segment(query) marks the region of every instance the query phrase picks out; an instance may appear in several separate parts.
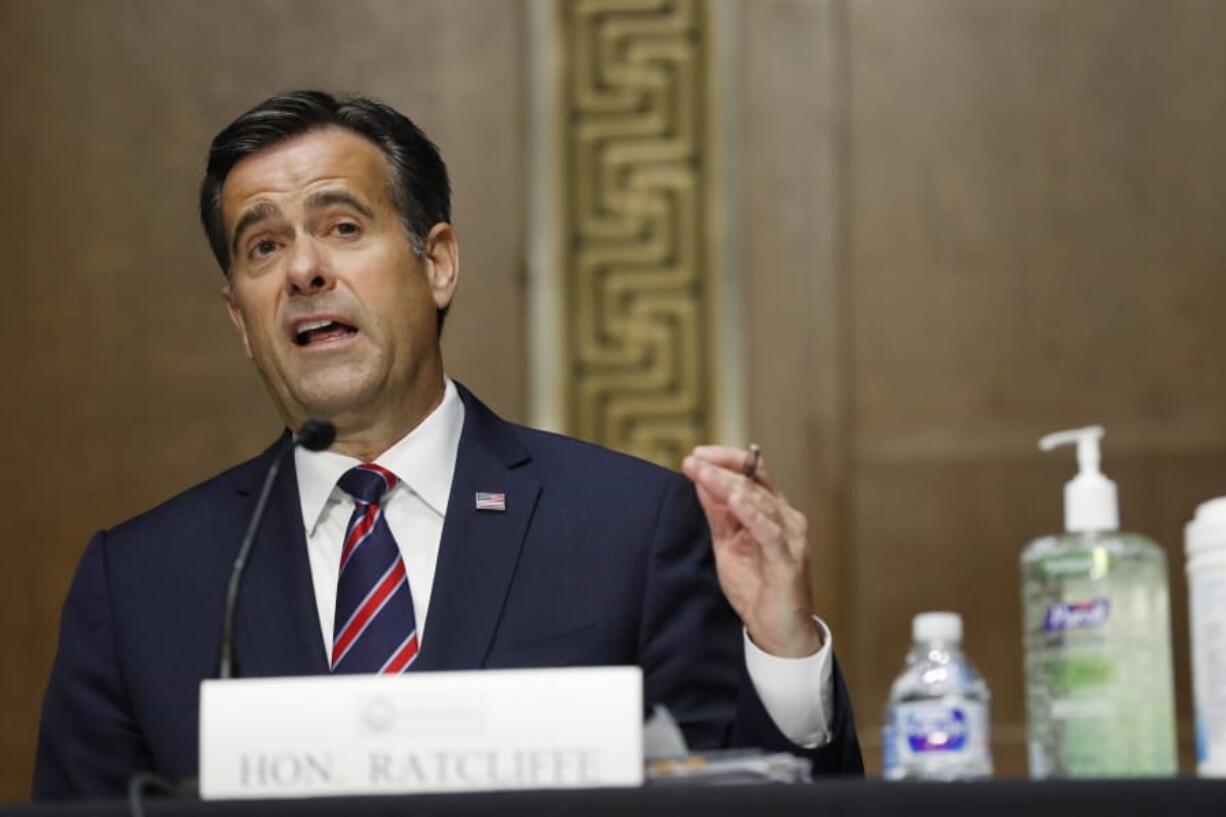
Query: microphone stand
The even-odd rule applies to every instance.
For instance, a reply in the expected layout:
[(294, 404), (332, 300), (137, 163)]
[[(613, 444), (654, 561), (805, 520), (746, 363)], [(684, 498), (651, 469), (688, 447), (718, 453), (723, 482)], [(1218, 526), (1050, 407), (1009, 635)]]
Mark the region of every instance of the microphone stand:
[(225, 680), (234, 677), (233, 646), (235, 631), (235, 614), (240, 583), (275, 480), (285, 458), (299, 446), (312, 451), (326, 450), (335, 438), (336, 429), (329, 421), (311, 419), (305, 422), (299, 432), (293, 436), (290, 444), (278, 453), (267, 473), (252, 516), (231, 572), (226, 595), (218, 678)]

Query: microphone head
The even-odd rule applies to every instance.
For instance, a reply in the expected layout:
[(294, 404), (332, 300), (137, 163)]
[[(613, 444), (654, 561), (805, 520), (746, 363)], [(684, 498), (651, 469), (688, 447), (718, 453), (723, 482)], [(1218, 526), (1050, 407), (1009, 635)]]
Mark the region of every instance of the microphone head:
[(325, 450), (335, 441), (336, 431), (335, 427), (330, 421), (312, 418), (305, 421), (295, 436), (295, 443), (310, 451), (320, 451)]

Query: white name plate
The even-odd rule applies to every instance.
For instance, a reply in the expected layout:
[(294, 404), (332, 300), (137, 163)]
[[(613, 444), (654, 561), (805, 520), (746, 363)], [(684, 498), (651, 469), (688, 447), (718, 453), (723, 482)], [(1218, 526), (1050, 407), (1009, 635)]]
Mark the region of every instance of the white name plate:
[(204, 681), (201, 688), (200, 791), (205, 800), (600, 786), (636, 786), (643, 782), (641, 669), (634, 667), (415, 673), (394, 677), (368, 675)]

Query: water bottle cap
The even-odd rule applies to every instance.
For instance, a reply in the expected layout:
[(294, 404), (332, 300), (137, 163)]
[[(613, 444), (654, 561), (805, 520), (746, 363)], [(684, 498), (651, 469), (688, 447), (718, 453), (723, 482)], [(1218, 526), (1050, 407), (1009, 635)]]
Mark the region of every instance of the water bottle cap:
[(925, 612), (915, 616), (912, 625), (913, 642), (923, 642), (936, 641), (961, 644), (963, 634), (963, 623), (960, 614), (952, 612)]

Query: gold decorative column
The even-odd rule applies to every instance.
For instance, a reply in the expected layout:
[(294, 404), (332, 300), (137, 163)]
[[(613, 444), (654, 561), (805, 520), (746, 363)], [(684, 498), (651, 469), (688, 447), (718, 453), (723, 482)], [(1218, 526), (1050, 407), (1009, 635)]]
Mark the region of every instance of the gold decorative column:
[(717, 365), (724, 251), (722, 195), (716, 155), (711, 61), (711, 3), (701, 0), (552, 0), (541, 23), (555, 55), (537, 81), (553, 83), (545, 115), (552, 117), (551, 157), (539, 156), (535, 172), (550, 175), (549, 206), (540, 212), (551, 220), (552, 270), (539, 285), (555, 288), (541, 301), (554, 316), (553, 343), (538, 344), (535, 365), (556, 365), (553, 399), (560, 401), (555, 424), (567, 433), (674, 467), (694, 444), (716, 439)]

